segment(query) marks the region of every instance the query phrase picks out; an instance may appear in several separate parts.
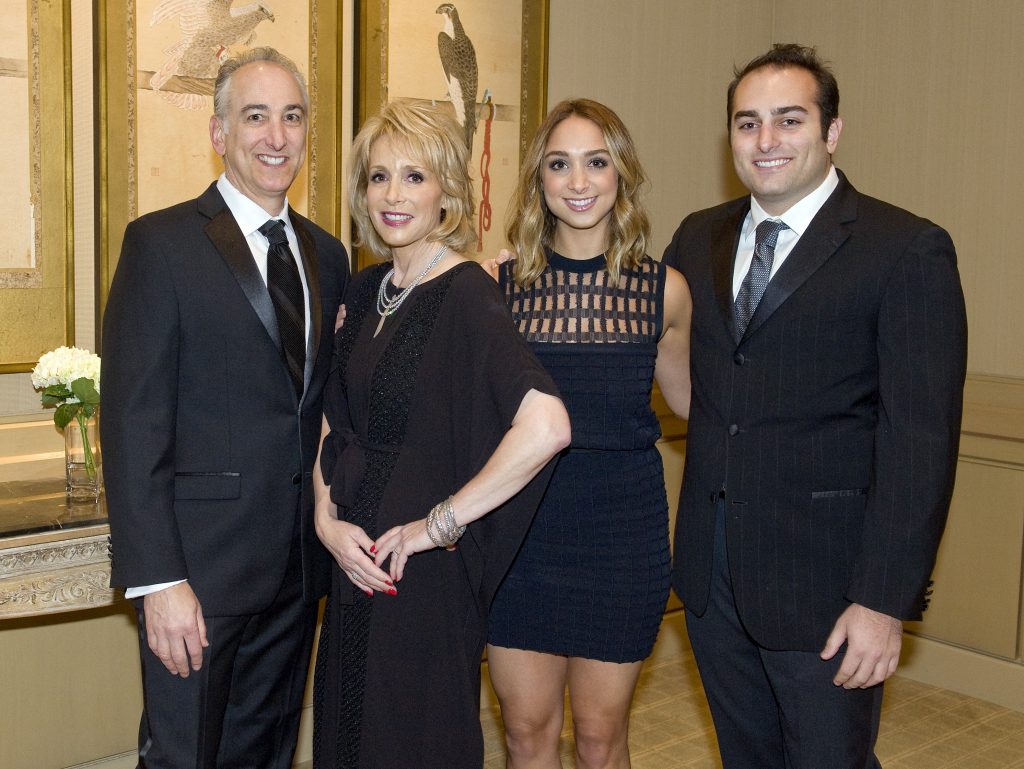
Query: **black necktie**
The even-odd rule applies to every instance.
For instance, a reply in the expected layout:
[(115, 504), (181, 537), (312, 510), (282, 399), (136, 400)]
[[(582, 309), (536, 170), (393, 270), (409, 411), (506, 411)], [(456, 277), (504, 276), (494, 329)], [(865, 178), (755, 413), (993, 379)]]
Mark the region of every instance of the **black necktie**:
[(779, 234), (789, 227), (780, 220), (765, 219), (757, 226), (755, 234), (755, 245), (751, 265), (738, 291), (734, 305), (737, 337), (742, 337), (768, 285), (775, 254), (775, 249)]
[(303, 390), (306, 345), (304, 293), (297, 265), (288, 244), (283, 221), (272, 218), (258, 229), (268, 240), (267, 285), (276, 313), (284, 358), (297, 392), (300, 396)]

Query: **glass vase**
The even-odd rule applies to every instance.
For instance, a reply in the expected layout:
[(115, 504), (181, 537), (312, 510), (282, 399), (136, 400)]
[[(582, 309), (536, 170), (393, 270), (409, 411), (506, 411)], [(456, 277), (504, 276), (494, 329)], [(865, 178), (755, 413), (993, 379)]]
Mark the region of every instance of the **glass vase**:
[(86, 417), (81, 411), (64, 428), (65, 446), (66, 490), (68, 502), (96, 503), (99, 499), (102, 486), (102, 458), (99, 431), (98, 412), (91, 417)]

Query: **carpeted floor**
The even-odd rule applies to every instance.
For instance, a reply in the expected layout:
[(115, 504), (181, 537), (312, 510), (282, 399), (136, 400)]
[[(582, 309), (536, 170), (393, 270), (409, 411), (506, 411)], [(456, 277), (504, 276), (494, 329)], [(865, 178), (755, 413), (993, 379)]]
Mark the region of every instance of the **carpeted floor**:
[[(887, 684), (877, 753), (885, 769), (1024, 769), (1024, 713), (896, 676)], [(713, 727), (694, 663), (683, 633), (681, 611), (667, 616), (654, 654), (646, 663), (632, 708), (630, 744), (633, 769), (720, 769), (715, 748)], [(505, 760), (499, 708), (489, 685), (484, 686), (482, 718), (486, 744), (485, 769), (505, 769)], [(568, 715), (562, 735), (563, 766), (567, 769), (574, 767), (571, 731)]]

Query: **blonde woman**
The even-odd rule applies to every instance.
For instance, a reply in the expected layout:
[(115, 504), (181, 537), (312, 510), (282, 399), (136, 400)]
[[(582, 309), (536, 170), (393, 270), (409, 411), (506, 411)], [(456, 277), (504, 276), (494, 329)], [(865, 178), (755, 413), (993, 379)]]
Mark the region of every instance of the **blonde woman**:
[(336, 769), (416, 767), (420, 769), (480, 769), (484, 759), (479, 715), (479, 675), (488, 606), (529, 525), (547, 477), (542, 470), (569, 439), (568, 418), (553, 383), (516, 332), (496, 285), (479, 266), (461, 255), (475, 239), (472, 223), (473, 200), (461, 130), (440, 106), (398, 100), (366, 123), (353, 144), (348, 181), (351, 209), (361, 244), (386, 261), (356, 275), (346, 296), (347, 317), (336, 338), (333, 368), (324, 397), (324, 433), (315, 473), (317, 533), (335, 560), (334, 578), (320, 637), (315, 689), (314, 765)]
[(565, 687), (570, 691), (578, 769), (628, 768), (628, 710), (643, 661), (652, 650), (669, 590), (668, 521), (662, 462), (654, 443), (661, 433), (650, 404), (652, 381), (656, 379), (671, 409), (685, 418), (689, 405), (688, 367), (690, 296), (683, 276), (646, 256), (650, 225), (638, 195), (645, 179), (631, 136), (614, 111), (589, 99), (560, 102), (548, 115), (532, 142), (507, 219), (507, 236), (518, 258), (497, 266), (497, 276), (519, 330), (552, 375), (569, 410), (573, 431), (572, 447), (562, 455), (525, 542), (492, 606), (488, 653), (491, 677), (502, 707), (510, 769), (558, 768)]

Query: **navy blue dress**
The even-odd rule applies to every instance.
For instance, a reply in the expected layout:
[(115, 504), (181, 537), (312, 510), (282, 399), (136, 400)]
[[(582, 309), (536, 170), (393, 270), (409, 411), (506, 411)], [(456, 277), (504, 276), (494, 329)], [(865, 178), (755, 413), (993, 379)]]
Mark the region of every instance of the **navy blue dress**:
[(611, 287), (603, 255), (589, 260), (571, 260), (550, 252), (548, 268), (525, 290), (511, 280), (511, 263), (502, 265), (500, 284), (518, 327), (559, 388), (572, 422), (572, 446), (559, 457), (555, 472), (522, 547), (491, 606), (489, 640), (492, 645), (614, 662), (634, 662), (648, 657), (653, 647), (669, 591), (668, 511), (661, 456), (655, 446), (661, 430), (650, 403), (658, 340), (662, 332), (665, 267), (646, 256), (639, 268), (623, 271), (618, 286)]

